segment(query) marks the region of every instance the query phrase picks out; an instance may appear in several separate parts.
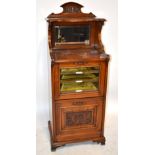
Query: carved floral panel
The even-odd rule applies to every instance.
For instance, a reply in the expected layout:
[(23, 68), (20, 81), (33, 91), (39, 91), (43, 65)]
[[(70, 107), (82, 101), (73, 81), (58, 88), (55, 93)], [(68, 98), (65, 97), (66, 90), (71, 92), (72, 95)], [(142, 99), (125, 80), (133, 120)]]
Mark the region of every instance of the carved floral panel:
[(92, 111), (82, 111), (78, 112), (67, 112), (66, 115), (66, 126), (74, 126), (86, 124), (92, 124), (93, 122), (93, 116)]

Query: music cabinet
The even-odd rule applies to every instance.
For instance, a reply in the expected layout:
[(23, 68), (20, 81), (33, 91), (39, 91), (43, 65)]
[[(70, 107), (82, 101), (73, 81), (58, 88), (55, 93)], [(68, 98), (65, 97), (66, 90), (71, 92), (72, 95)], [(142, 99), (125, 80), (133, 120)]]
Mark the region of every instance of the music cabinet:
[(102, 27), (106, 20), (102, 18), (98, 18), (92, 13), (84, 13), (80, 10), (83, 6), (77, 3), (69, 2), (62, 5), (61, 6), (63, 9), (62, 13), (55, 14), (51, 13), (46, 19), (48, 23), (48, 41), (50, 53), (51, 61), (51, 76), (52, 98), (52, 102), (50, 108), (50, 120), (48, 123), (50, 133), (51, 147), (52, 151), (56, 150), (56, 148), (64, 145), (70, 143), (86, 141), (91, 141), (100, 143), (105, 145), (104, 128), (105, 109), (106, 101), (107, 73), (108, 69), (109, 55), (105, 53), (104, 47), (101, 40), (101, 33)]

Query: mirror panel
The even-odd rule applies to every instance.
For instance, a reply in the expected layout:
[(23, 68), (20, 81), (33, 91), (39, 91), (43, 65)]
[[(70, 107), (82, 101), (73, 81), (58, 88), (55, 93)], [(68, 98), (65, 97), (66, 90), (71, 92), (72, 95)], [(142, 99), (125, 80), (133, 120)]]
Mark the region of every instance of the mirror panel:
[(55, 45), (62, 44), (82, 44), (89, 45), (90, 41), (90, 26), (88, 25), (82, 25), (80, 26), (56, 26), (54, 27), (55, 37)]

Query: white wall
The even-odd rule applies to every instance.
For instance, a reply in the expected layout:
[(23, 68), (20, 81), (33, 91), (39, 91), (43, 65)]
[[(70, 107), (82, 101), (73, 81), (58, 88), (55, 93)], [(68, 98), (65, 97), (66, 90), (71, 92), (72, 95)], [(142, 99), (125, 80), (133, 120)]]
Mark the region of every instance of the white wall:
[[(37, 70), (37, 92), (36, 96), (37, 100), (37, 127), (42, 126), (47, 126), (47, 122), (49, 118), (49, 115), (48, 110), (49, 112), (50, 85), (49, 81), (50, 79), (50, 60), (48, 51), (47, 36), (47, 24), (45, 20), (45, 19), (51, 12), (58, 13), (62, 11), (62, 7), (61, 9), (59, 6), (64, 3), (69, 1), (66, 0), (37, 0), (37, 62), (36, 66)], [(75, 0), (75, 2), (77, 2), (83, 5), (85, 7), (81, 10), (84, 12), (90, 12), (94, 13), (97, 17), (99, 17), (107, 19), (107, 21), (102, 30), (102, 40), (104, 44), (107, 53), (111, 55), (111, 60), (109, 70), (108, 94), (108, 95), (107, 99), (110, 107), (110, 100), (115, 100), (117, 103), (117, 0), (91, 0), (87, 1), (81, 0)]]

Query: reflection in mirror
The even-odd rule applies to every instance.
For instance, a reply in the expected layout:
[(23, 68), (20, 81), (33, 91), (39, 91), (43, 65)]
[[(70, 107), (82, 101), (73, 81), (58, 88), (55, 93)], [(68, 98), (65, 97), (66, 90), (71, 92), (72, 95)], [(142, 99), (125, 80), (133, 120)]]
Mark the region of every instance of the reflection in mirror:
[(90, 26), (88, 25), (83, 25), (81, 26), (55, 26), (55, 31), (54, 29), (55, 35), (55, 44), (64, 44), (62, 43), (69, 44), (84, 44), (88, 45), (89, 44), (89, 40)]

